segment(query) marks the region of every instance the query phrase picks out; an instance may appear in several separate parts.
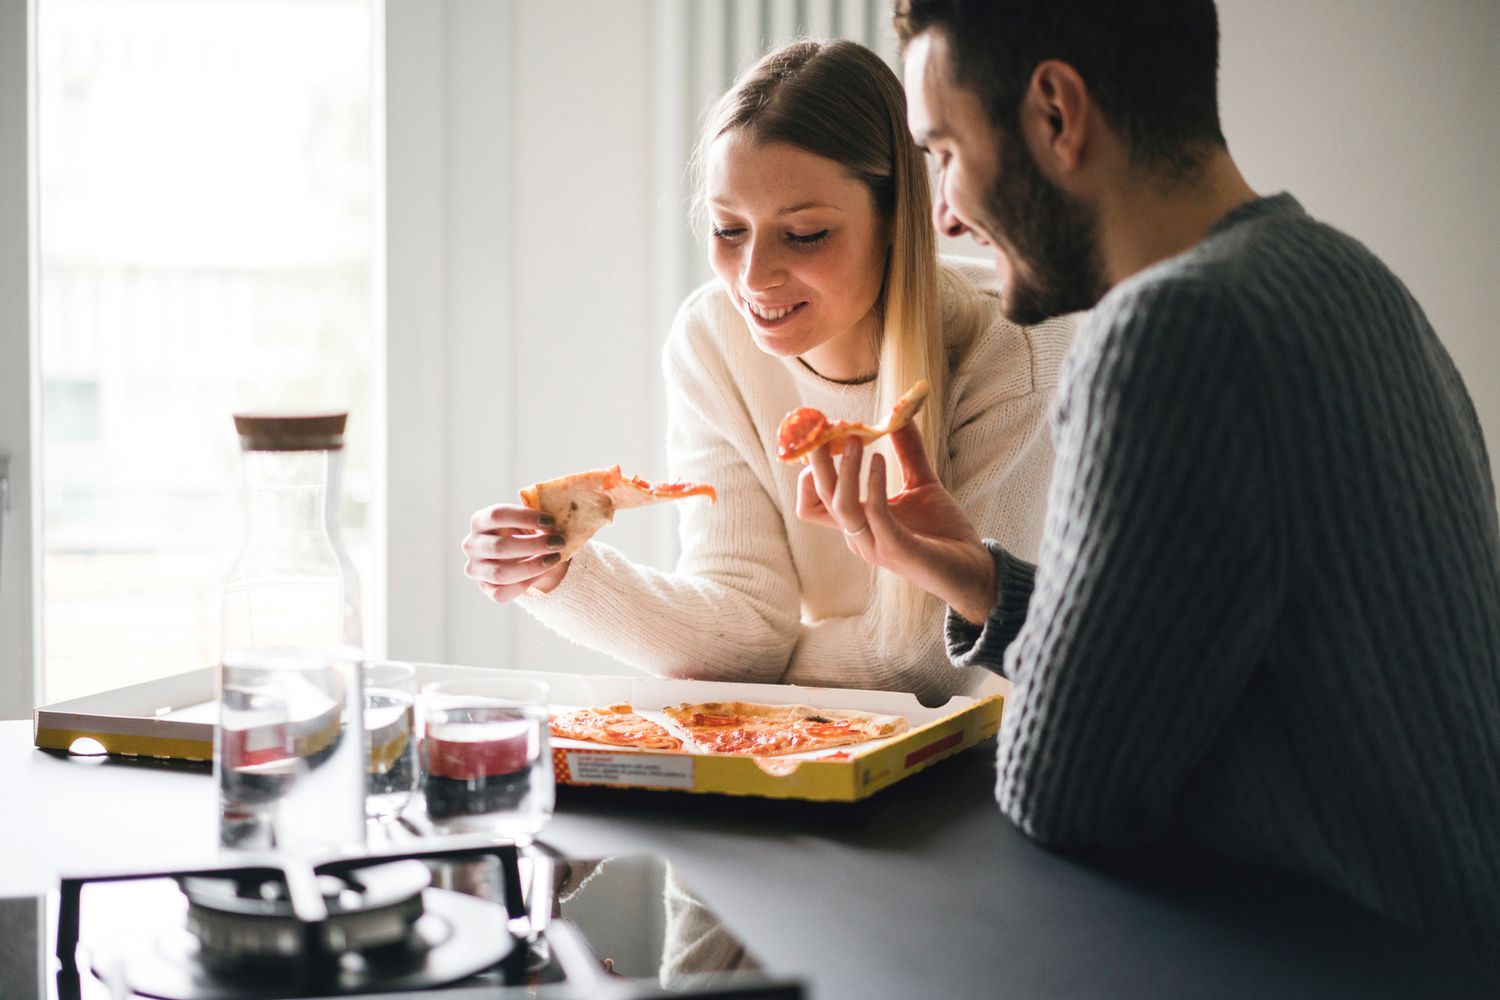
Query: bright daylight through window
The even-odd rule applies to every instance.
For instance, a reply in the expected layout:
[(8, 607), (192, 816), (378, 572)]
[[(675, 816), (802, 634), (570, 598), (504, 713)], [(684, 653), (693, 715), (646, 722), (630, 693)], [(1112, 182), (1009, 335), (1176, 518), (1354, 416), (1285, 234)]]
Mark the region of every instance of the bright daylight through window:
[(40, 292), (44, 509), (43, 617), (44, 699), (51, 701), (210, 665), (218, 655), (221, 588), (243, 534), (237, 444), (230, 413), (241, 408), (348, 408), (342, 518), (344, 543), (368, 588), (371, 544), (366, 525), (370, 480), (374, 172), (372, 168), (372, 3), (362, 0), (39, 0), (38, 73)]

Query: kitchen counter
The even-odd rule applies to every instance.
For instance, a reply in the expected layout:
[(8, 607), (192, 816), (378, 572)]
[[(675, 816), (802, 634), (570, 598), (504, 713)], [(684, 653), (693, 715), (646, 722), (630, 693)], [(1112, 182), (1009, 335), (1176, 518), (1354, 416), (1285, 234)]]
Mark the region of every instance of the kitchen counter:
[[(1500, 995), (1500, 977), (1326, 891), (1284, 876), (1195, 855), (1165, 852), (1119, 857), (1076, 857), (1049, 852), (1027, 841), (999, 812), (993, 801), (994, 753), (987, 747), (966, 751), (858, 804), (817, 804), (592, 788), (560, 788), (557, 814), (541, 839), (575, 858), (627, 853), (660, 853), (772, 972), (804, 979), (814, 1000), (998, 997), (1036, 998), (1227, 997), (1475, 997)], [(33, 749), (30, 722), (0, 722), (0, 769), (7, 803), (0, 829), (0, 897), (30, 895), (52, 888), (60, 873), (204, 862), (215, 856), (215, 789), (207, 769), (56, 756)]]

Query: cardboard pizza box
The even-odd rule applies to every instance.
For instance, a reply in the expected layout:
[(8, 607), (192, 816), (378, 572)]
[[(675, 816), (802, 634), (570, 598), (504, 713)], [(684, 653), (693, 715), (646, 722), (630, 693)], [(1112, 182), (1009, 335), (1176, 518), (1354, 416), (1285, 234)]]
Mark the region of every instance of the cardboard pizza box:
[[(820, 801), (857, 801), (962, 750), (995, 738), (1004, 704), (1003, 694), (972, 697), (955, 696), (939, 707), (923, 707), (912, 694), (869, 690), (515, 671), (453, 665), (418, 664), (418, 682), (491, 676), (497, 673), (547, 682), (554, 711), (627, 702), (648, 718), (664, 719), (661, 708), (682, 702), (739, 701), (859, 710), (907, 717), (911, 728), (895, 736), (856, 745), (767, 758), (725, 754), (671, 752), (609, 747), (553, 737), (551, 751), (559, 785), (625, 787)], [(41, 707), (34, 711), (35, 746), (60, 751), (86, 746), (89, 752), (200, 762), (212, 760), (216, 713), (215, 670), (208, 668)]]

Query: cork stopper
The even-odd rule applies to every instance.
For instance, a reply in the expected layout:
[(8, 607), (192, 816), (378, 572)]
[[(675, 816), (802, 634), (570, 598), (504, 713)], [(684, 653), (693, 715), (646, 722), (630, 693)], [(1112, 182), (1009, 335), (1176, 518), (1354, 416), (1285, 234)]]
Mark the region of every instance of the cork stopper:
[(347, 412), (332, 412), (317, 414), (235, 414), (233, 418), (243, 451), (297, 451), (338, 450), (343, 447), (343, 434), (347, 418)]

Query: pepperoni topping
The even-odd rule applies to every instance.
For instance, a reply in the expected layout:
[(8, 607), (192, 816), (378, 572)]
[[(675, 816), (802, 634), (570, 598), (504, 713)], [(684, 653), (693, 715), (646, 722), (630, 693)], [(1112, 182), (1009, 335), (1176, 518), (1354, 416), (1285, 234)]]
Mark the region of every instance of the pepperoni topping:
[(812, 407), (800, 407), (789, 412), (783, 420), (778, 430), (778, 457), (784, 460), (789, 460), (797, 457), (829, 426), (829, 422), (822, 412)]

